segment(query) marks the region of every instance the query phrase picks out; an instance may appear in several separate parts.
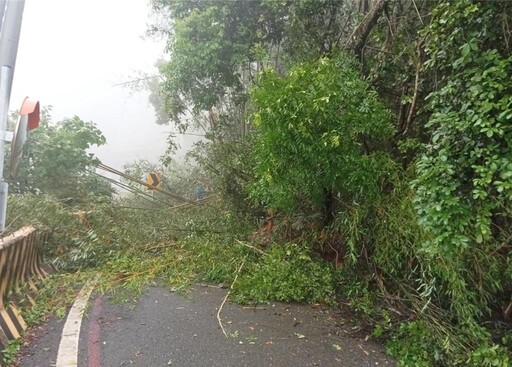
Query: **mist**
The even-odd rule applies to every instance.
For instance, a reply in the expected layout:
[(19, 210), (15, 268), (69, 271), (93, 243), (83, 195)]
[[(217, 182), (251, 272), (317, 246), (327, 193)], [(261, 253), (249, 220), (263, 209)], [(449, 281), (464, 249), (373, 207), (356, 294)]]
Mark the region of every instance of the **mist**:
[[(145, 0), (130, 1), (116, 0), (26, 0), (10, 105), (11, 110), (17, 110), (25, 96), (39, 100), (42, 106), (52, 106), (52, 115), (54, 122), (76, 115), (83, 120), (95, 122), (107, 139), (107, 145), (92, 149), (105, 164), (121, 169), (125, 163), (138, 159), (146, 159), (156, 164), (165, 150), (168, 132), (174, 130), (171, 126), (156, 125), (153, 108), (149, 105), (147, 92), (134, 92), (127, 86), (115, 86), (137, 78), (140, 73), (157, 73), (154, 63), (163, 55), (164, 43), (154, 39), (143, 37), (147, 28), (149, 8)], [(176, 155), (183, 156), (196, 138), (192, 136), (177, 136), (177, 143), (182, 147)]]

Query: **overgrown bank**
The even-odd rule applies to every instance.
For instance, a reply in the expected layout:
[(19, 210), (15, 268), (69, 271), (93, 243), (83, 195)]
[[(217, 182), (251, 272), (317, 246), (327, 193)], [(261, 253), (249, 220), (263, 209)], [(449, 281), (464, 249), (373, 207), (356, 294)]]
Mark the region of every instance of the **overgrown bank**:
[[(465, 0), (449, 1), (339, 1), (202, 1), (198, 2), (153, 0), (154, 9), (167, 19), (152, 29), (165, 37), (171, 58), (159, 69), (164, 80), (159, 88), (169, 122), (183, 128), (196, 125), (189, 112), (201, 119), (199, 124), (212, 135), (196, 152), (196, 159), (216, 178), (217, 186), (239, 212), (266, 213), (273, 218), (274, 236), (268, 243), (305, 242), (341, 270), (340, 282), (351, 295), (361, 295), (373, 304), (384, 304), (382, 315), (390, 321), (378, 331), (393, 330), (389, 351), (398, 357), (400, 365), (509, 365), (510, 361), (511, 270), (510, 157), (511, 88), (511, 35), (510, 2)], [(398, 328), (386, 309), (401, 312), (406, 320)]]

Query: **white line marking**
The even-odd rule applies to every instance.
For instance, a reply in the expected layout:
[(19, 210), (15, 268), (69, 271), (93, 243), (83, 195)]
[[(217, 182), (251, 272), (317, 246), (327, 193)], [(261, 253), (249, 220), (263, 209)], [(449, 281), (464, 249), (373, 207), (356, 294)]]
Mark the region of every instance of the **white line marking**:
[(56, 363), (55, 367), (61, 367), (78, 366), (78, 347), (81, 324), (84, 311), (87, 305), (88, 300), (97, 281), (95, 278), (93, 281), (92, 281), (82, 288), (69, 313), (65, 324), (63, 330)]

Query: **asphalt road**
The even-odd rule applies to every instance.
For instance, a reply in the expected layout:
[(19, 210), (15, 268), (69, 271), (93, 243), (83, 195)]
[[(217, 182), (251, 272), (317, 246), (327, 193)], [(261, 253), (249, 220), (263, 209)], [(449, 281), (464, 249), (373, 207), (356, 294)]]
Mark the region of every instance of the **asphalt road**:
[[(228, 338), (224, 336), (217, 319), (217, 312), (227, 291), (212, 287), (194, 286), (188, 295), (181, 295), (160, 287), (148, 287), (139, 300), (117, 304), (107, 297), (92, 296), (80, 332), (78, 367), (100, 367), (135, 366), (146, 367), (279, 366), (342, 366), (346, 367), (381, 366), (394, 366), (394, 362), (383, 353), (382, 347), (374, 342), (351, 336), (354, 326), (340, 315), (319, 307), (296, 305), (275, 304), (244, 307), (227, 303), (223, 307), (221, 315)], [(22, 352), (19, 367), (50, 367), (55, 365), (64, 320), (53, 319), (35, 331), (35, 337)]]

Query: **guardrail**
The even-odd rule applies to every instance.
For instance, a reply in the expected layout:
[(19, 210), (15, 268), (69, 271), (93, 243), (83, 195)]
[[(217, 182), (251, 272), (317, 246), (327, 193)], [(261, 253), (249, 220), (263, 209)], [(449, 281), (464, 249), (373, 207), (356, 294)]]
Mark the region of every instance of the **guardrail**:
[(18, 307), (12, 299), (14, 295), (24, 295), (21, 297), (15, 297), (27, 301), (33, 305), (33, 301), (30, 293), (37, 291), (34, 281), (45, 278), (48, 274), (43, 268), (37, 248), (38, 243), (46, 241), (47, 237), (37, 233), (35, 228), (31, 227), (24, 227), (16, 232), (0, 239), (0, 352), (7, 347), (9, 341), (20, 337), (20, 335), (26, 328), (26, 324), (21, 315)]

